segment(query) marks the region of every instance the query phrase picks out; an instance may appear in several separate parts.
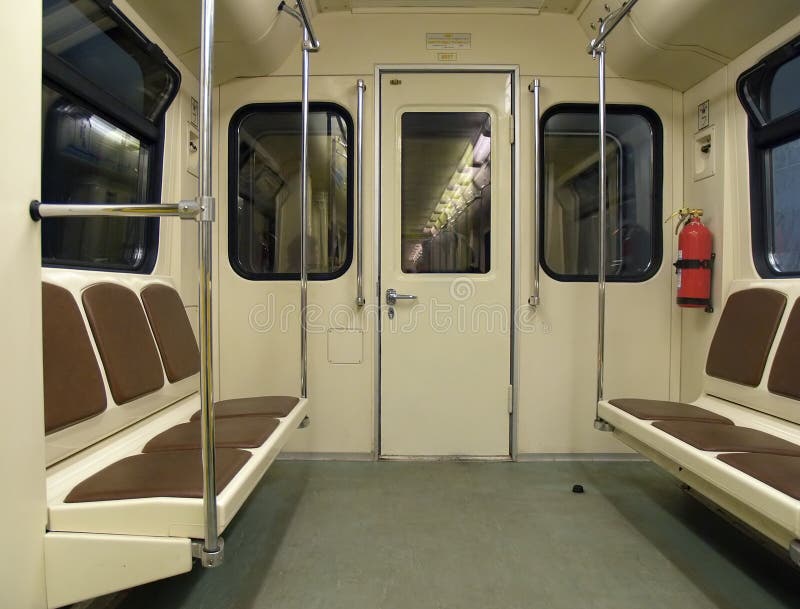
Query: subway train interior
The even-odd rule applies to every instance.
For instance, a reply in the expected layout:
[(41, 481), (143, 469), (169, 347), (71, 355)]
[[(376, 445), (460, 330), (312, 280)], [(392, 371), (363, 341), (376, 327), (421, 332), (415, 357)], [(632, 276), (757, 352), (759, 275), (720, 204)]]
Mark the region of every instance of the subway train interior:
[(764, 609), (800, 607), (800, 2), (794, 0), (273, 0), (6, 0), (0, 4), (2, 183), (3, 324), (0, 522), (5, 523), (0, 608), (363, 609)]

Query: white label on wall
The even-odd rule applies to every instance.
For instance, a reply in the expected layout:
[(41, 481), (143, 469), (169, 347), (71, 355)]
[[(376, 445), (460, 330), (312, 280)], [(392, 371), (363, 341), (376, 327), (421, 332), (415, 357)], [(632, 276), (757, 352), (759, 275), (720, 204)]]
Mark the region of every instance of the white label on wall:
[(191, 112), (190, 123), (196, 127), (199, 125), (199, 105), (198, 100), (193, 97), (191, 99)]
[(459, 59), (457, 53), (451, 52), (438, 52), (437, 55), (437, 60), (441, 62), (455, 62)]
[(471, 33), (426, 33), (426, 46), (428, 50), (453, 49), (471, 49)]
[(710, 102), (711, 101), (707, 100), (698, 105), (698, 130), (701, 130), (709, 126), (710, 122)]

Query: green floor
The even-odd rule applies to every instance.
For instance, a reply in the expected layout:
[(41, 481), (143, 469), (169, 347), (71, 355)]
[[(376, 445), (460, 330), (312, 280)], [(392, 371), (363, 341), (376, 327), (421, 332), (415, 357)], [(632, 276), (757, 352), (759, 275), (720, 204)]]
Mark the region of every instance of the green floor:
[[(800, 607), (800, 574), (686, 495), (671, 478), (645, 462), (435, 463), (403, 462), (359, 463), (277, 462), (225, 535), (227, 561), (217, 570), (194, 569), (191, 573), (132, 590), (119, 606), (123, 609), (318, 609), (610, 609), (711, 608), (762, 609)], [(583, 483), (585, 494), (571, 493), (573, 483)]]

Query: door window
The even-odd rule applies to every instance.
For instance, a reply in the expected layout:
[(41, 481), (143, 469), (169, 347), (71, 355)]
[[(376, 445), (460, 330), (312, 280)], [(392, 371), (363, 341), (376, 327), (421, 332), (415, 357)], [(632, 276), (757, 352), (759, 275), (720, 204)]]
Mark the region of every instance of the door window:
[[(238, 112), (231, 122), (230, 137), (231, 155), (229, 261), (238, 274), (251, 280), (298, 279), (300, 270), (300, 204), (301, 107), (299, 103), (284, 104), (260, 104), (247, 106)], [(310, 204), (307, 248), (309, 279), (323, 280), (338, 277), (346, 271), (352, 259), (353, 193), (352, 122), (348, 113), (341, 107), (325, 103), (311, 103), (309, 115), (309, 161), (308, 184)]]
[(488, 273), (491, 267), (491, 117), (485, 112), (406, 112), (401, 119), (401, 264), (403, 273)]

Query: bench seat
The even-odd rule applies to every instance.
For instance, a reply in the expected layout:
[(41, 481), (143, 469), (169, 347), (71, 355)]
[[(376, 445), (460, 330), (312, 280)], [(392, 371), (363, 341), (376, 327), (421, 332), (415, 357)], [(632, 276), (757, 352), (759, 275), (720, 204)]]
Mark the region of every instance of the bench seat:
[[(218, 419), (243, 416), (262, 415), (274, 417), (286, 417), (299, 402), (300, 398), (288, 396), (256, 396), (218, 401), (215, 405), (215, 418)], [(199, 410), (191, 416), (191, 420), (199, 420), (201, 414)]]
[[(203, 498), (202, 456), (200, 450), (172, 450), (133, 455), (117, 461), (75, 486), (64, 499), (64, 503), (75, 503), (163, 497)], [(252, 455), (245, 451), (228, 448), (216, 450), (216, 465), (215, 476), (217, 488), (220, 493)]]
[[(279, 420), (271, 417), (263, 416), (251, 416), (247, 417), (224, 418), (216, 422), (215, 429), (215, 445), (219, 448), (256, 448), (262, 445), (279, 426)], [(153, 438), (143, 447), (144, 454), (159, 451), (190, 450), (199, 450), (201, 446), (201, 426), (199, 420), (194, 420), (174, 426)]]
[[(690, 404), (631, 399), (602, 400), (598, 405), (598, 416), (611, 425), (615, 436), (662, 467), (696, 491), (765, 536), (789, 551), (790, 557), (800, 565), (800, 390), (800, 376), (796, 373), (800, 344), (800, 289), (793, 285), (762, 281), (740, 281), (733, 284), (711, 341), (706, 360), (703, 391), (699, 398)], [(793, 303), (790, 314), (784, 315), (789, 303)]]
[(769, 454), (734, 453), (720, 455), (716, 457), (723, 462), (741, 471), (763, 483), (795, 499), (800, 501), (800, 457), (783, 455)]
[[(600, 401), (599, 412), (601, 418), (614, 426), (616, 436), (625, 443), (666, 468), (671, 473), (691, 486), (700, 487), (697, 483), (685, 476), (687, 471), (705, 482), (709, 488), (718, 489), (755, 513), (761, 515), (776, 526), (765, 527), (762, 532), (784, 548), (788, 548), (791, 542), (800, 536), (800, 501), (760, 481), (717, 458), (722, 453), (701, 450), (657, 427), (657, 421), (639, 419), (606, 401)], [(800, 430), (790, 423), (775, 421), (769, 426), (758, 421), (758, 414), (744, 407), (709, 396), (703, 396), (699, 401), (700, 406), (732, 421), (739, 426), (755, 428), (793, 444), (800, 444)], [(730, 511), (735, 512), (730, 506), (723, 506)]]
[(693, 421), (729, 425), (733, 422), (728, 419), (709, 411), (690, 404), (666, 401), (630, 398), (610, 400), (611, 404), (640, 419), (666, 421)]
[[(48, 513), (47, 530), (54, 532), (78, 532), (106, 534), (203, 538), (204, 511), (202, 498), (158, 497), (123, 499), (74, 503), (64, 501), (74, 487), (107, 467), (125, 458), (140, 454), (145, 445), (153, 438), (175, 426), (186, 422), (199, 407), (199, 395), (194, 394), (145, 421), (121, 432), (97, 445), (80, 459), (66, 461), (51, 469), (47, 479)], [(259, 447), (243, 451), (251, 455), (224, 488), (219, 489), (217, 497), (219, 534), (224, 531), (291, 436), (307, 414), (308, 400), (300, 400), (287, 417), (278, 420), (278, 426)]]
[(800, 445), (753, 428), (691, 421), (659, 421), (654, 423), (655, 427), (701, 450), (716, 452), (740, 452), (763, 453), (792, 456), (800, 456)]

